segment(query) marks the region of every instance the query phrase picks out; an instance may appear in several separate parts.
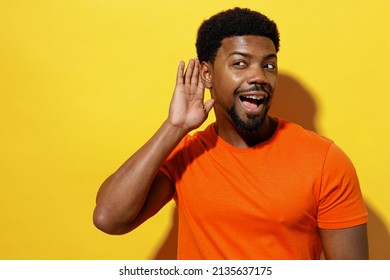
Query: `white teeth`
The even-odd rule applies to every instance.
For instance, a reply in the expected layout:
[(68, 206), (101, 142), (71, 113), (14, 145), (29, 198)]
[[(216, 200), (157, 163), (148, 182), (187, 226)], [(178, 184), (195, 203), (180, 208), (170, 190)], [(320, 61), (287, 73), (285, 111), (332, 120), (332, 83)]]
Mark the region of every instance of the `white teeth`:
[(264, 98), (265, 97), (255, 96), (246, 96), (246, 98), (248, 98), (256, 100), (263, 100)]

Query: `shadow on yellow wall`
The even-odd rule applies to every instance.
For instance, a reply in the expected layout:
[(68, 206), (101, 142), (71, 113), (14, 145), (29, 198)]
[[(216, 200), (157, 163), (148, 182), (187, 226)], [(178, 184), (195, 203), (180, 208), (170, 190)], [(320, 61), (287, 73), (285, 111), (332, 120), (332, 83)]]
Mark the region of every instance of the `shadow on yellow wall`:
[[(278, 88), (270, 112), (271, 115), (278, 116), (285, 119), (299, 124), (305, 128), (319, 133), (316, 122), (317, 105), (310, 92), (301, 85), (297, 80), (286, 74), (280, 74)], [(385, 224), (382, 220), (376, 213), (370, 205), (366, 204), (369, 216), (368, 229), (368, 234), (370, 255), (370, 259), (374, 260), (383, 259), (390, 260), (390, 234)], [(158, 260), (171, 259), (176, 259), (178, 227), (177, 224), (177, 213), (175, 209), (172, 215), (172, 226), (168, 233), (166, 238), (156, 253), (154, 259)]]

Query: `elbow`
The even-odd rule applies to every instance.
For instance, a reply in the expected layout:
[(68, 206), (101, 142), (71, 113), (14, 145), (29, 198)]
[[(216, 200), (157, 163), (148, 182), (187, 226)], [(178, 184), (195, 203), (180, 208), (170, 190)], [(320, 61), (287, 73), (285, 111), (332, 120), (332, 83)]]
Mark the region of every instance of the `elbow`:
[(107, 214), (99, 208), (95, 208), (95, 210), (93, 216), (93, 222), (96, 228), (108, 234), (115, 234), (115, 228), (111, 222)]
[(109, 215), (109, 211), (105, 211), (101, 209), (98, 207), (96, 207), (93, 214), (93, 222), (96, 228), (100, 230), (105, 233), (112, 235), (119, 235), (127, 233), (130, 231), (129, 229), (119, 225), (115, 221), (111, 215)]

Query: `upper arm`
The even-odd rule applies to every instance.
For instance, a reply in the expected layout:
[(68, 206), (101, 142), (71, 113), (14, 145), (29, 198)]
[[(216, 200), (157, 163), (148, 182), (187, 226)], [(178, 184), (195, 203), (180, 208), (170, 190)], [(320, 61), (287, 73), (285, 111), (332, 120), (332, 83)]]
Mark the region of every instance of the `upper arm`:
[(344, 259), (345, 260), (350, 259), (348, 260), (368, 259), (368, 252), (367, 229), (366, 224), (362, 224), (354, 227), (339, 229), (319, 229), (324, 255), (326, 259), (340, 260)]
[(171, 200), (175, 192), (175, 189), (172, 183), (169, 179), (163, 172), (159, 171), (155, 177), (152, 183), (145, 201), (144, 204), (136, 218), (132, 223), (129, 230), (130, 231), (134, 229), (140, 225), (145, 221), (154, 215), (165, 205)]
[(318, 223), (321, 240), (324, 253), (326, 259), (368, 259), (367, 222), (367, 213), (360, 187), (356, 171), (351, 161), (343, 151), (333, 143), (329, 149), (325, 164), (323, 170), (318, 211)]

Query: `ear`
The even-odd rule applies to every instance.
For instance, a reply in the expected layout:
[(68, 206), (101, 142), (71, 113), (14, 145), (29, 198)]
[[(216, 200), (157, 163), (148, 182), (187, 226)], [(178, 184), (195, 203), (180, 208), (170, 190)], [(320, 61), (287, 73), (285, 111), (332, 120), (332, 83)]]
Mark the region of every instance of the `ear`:
[(208, 62), (204, 62), (204, 60), (201, 64), (200, 69), (200, 75), (203, 82), (204, 83), (206, 88), (210, 89), (212, 86), (213, 69), (212, 65)]

